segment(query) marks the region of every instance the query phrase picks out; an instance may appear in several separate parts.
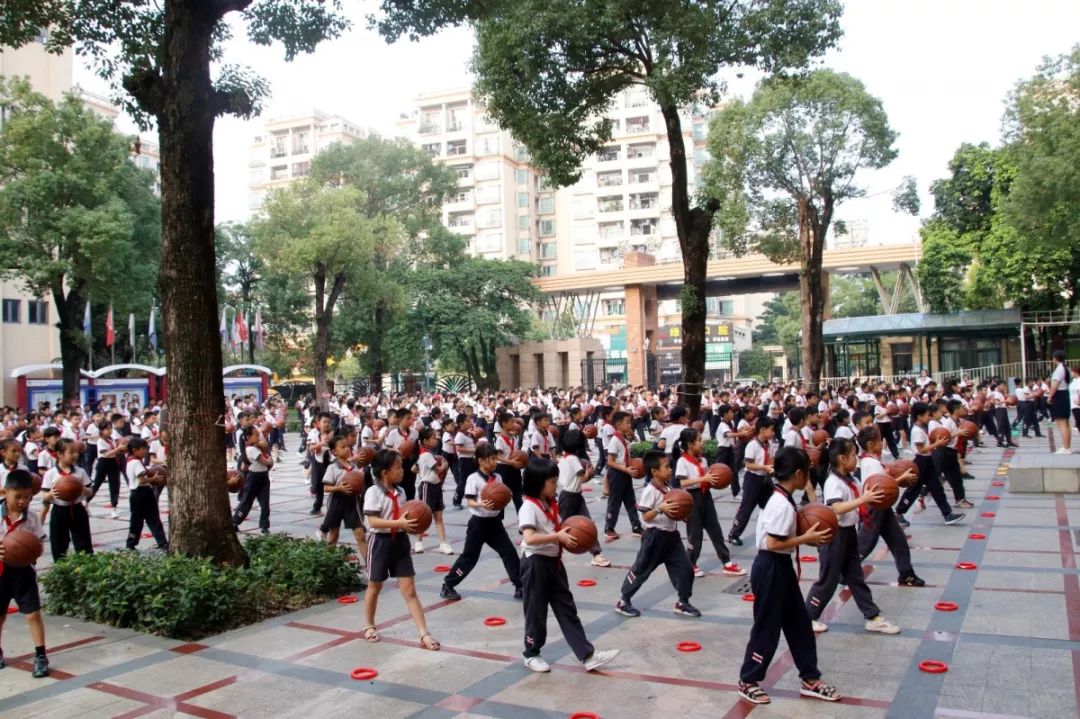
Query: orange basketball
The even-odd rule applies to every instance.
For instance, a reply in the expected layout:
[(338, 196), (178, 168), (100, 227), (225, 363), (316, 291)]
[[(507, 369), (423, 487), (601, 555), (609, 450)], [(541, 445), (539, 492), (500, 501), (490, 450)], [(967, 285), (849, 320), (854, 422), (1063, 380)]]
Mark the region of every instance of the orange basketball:
[(932, 444), (944, 439), (948, 439), (951, 437), (951, 433), (946, 427), (938, 427), (931, 432), (929, 437)]
[(147, 478), (156, 480), (160, 479), (161, 481), (166, 482), (168, 477), (168, 472), (165, 465), (152, 465), (146, 469), (146, 474)]
[(569, 530), (577, 541), (577, 545), (574, 549), (566, 548), (566, 551), (573, 554), (583, 554), (589, 552), (596, 543), (598, 538), (598, 530), (592, 520), (583, 516), (570, 516), (561, 525)]
[(806, 534), (816, 523), (820, 531), (826, 529), (831, 532), (830, 540), (835, 537), (839, 527), (838, 518), (835, 512), (829, 507), (820, 503), (811, 503), (802, 507), (797, 514), (797, 531), (799, 535)]
[(475, 427), (471, 429), (466, 433), (475, 441), (473, 442), (478, 441), (485, 438), (486, 434), (485, 430), (479, 427)]
[(375, 449), (368, 447), (362, 447), (356, 456), (357, 462), (360, 466), (365, 466), (369, 464), (374, 460), (376, 453)]
[(591, 425), (586, 425), (582, 431), (584, 435), (587, 439), (595, 439), (597, 436), (597, 429), (595, 424), (589, 424)]
[(748, 440), (754, 438), (754, 431), (753, 427), (749, 426), (745, 428), (736, 432), (736, 436), (743, 440)]
[(959, 425), (958, 430), (958, 434), (966, 440), (974, 440), (978, 435), (979, 429), (977, 424), (969, 420), (962, 420)]
[(891, 417), (899, 415), (899, 407), (893, 402), (888, 402), (886, 406), (886, 414)]
[(813, 432), (811, 436), (811, 443), (816, 447), (820, 447), (824, 445), (829, 441), (830, 437), (829, 433), (823, 429), (818, 429)]
[(43, 545), (41, 539), (28, 530), (17, 529), (8, 533), (3, 540), (4, 558), (4, 563), (14, 568), (25, 567), (34, 563), (43, 554)]
[(709, 467), (707, 476), (711, 481), (713, 487), (721, 489), (728, 487), (733, 480), (733, 474), (731, 469), (726, 464), (720, 463), (714, 463)]
[(358, 495), (364, 491), (365, 482), (364, 473), (361, 471), (352, 470), (345, 473), (341, 480), (341, 484), (349, 489), (349, 494), (354, 495)]
[[(886, 472), (895, 479), (896, 479), (900, 487), (906, 488), (917, 484), (919, 476), (918, 467), (912, 460), (900, 459), (885, 467)], [(899, 478), (909, 471), (913, 472), (913, 477), (903, 480)]]
[(877, 502), (871, 502), (869, 506), (879, 509), (884, 509), (891, 508), (897, 500), (899, 496), (899, 487), (896, 481), (888, 474), (875, 474), (863, 481), (863, 492), (869, 492), (875, 489), (880, 489), (884, 496), (883, 499)]
[(406, 501), (402, 508), (402, 515), (411, 519), (415, 519), (417, 523), (415, 534), (422, 534), (430, 528), (433, 520), (433, 515), (431, 509), (424, 501), (417, 499)]
[(1011, 395), (1006, 396), (1005, 400), (1005, 404), (1009, 407), (1014, 407), (1018, 405), (1018, 401), (1015, 395), (1009, 394)]
[(81, 455), (85, 452), (86, 446), (84, 442), (77, 440), (72, 443), (74, 446), (78, 454)]
[(496, 510), (501, 510), (511, 501), (512, 497), (511, 490), (504, 484), (498, 481), (490, 481), (485, 484), (480, 493), (479, 500), (491, 502)]
[(240, 471), (234, 468), (226, 470), (226, 481), (229, 493), (237, 493), (241, 491), (245, 482), (245, 477)]
[(63, 477), (53, 484), (52, 491), (57, 499), (67, 502), (74, 502), (83, 496), (85, 486), (82, 481), (72, 476), (67, 477)]
[(444, 457), (438, 456), (436, 459), (436, 464), (435, 471), (439, 479), (444, 479), (449, 469), (449, 464)]
[(405, 440), (397, 447), (397, 451), (401, 454), (402, 458), (407, 460), (413, 458), (416, 452), (416, 447), (415, 443), (409, 440)]
[(693, 507), (693, 500), (689, 492), (678, 488), (668, 490), (663, 496), (664, 501), (671, 502), (675, 508), (668, 513), (669, 517), (677, 521), (685, 520), (691, 512)]
[(36, 495), (41, 492), (43, 481), (43, 476), (37, 473), (31, 473), (32, 483), (32, 494)]
[(700, 433), (704, 431), (704, 423), (699, 420), (693, 422), (691, 426), (694, 430)]
[(642, 458), (638, 457), (631, 459), (628, 465), (631, 477), (640, 478), (644, 476), (645, 472), (644, 462)]
[(522, 450), (519, 449), (512, 452), (508, 460), (511, 466), (517, 469), (524, 469), (528, 461), (527, 454)]
[(814, 447), (809, 447), (805, 450), (811, 462), (811, 467), (815, 467), (819, 465), (821, 460), (822, 451)]

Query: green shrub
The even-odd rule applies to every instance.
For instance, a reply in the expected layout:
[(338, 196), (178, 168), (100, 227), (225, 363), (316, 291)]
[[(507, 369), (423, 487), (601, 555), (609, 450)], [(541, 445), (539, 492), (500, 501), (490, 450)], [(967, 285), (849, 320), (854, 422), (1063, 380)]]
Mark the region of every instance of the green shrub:
[(249, 567), (222, 567), (208, 560), (178, 555), (147, 555), (123, 551), (88, 554), (74, 553), (57, 562), (42, 578), (48, 612), (180, 639), (195, 639), (260, 620), (268, 616), (314, 604), (358, 587), (356, 570), (346, 558), (350, 549), (276, 535), (249, 538), (245, 543), (251, 561)]
[(631, 458), (642, 457), (649, 451), (655, 448), (655, 443), (650, 441), (638, 441), (630, 445), (630, 454)]
[(714, 439), (708, 439), (703, 442), (702, 454), (710, 463), (714, 461), (718, 453), (718, 442)]

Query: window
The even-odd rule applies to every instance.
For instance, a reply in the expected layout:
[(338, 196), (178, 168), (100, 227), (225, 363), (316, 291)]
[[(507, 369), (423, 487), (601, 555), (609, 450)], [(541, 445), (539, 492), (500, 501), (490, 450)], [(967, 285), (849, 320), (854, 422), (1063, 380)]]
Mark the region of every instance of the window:
[(257, 168), (251, 170), (249, 174), (249, 185), (257, 185), (262, 184), (265, 180), (265, 172), (263, 168)]
[(536, 189), (539, 192), (551, 191), (555, 189), (548, 178), (545, 176), (539, 176), (537, 179), (537, 185)]
[(310, 153), (309, 134), (307, 131), (299, 131), (293, 133), (292, 140), (292, 154), (306, 154)]
[(531, 249), (531, 239), (527, 238), (518, 238), (517, 243), (517, 254), (520, 255), (526, 256), (530, 255)]
[(623, 202), (623, 197), (619, 195), (598, 198), (598, 208), (601, 213), (622, 211), (624, 209)]
[(547, 243), (542, 243), (540, 246), (540, 259), (554, 259), (556, 256), (556, 243), (552, 242)]
[(531, 224), (529, 215), (525, 214), (526, 215), (519, 215), (517, 219), (518, 230), (528, 231), (530, 228), (530, 224)]
[(653, 182), (655, 175), (652, 169), (644, 169), (629, 170), (629, 184), (647, 184)]
[(34, 41), (41, 44), (45, 44), (48, 42), (49, 34), (47, 28), (39, 28), (37, 33), (34, 39)]
[(478, 252), (485, 253), (492, 253), (497, 252), (501, 253), (503, 250), (503, 237), (502, 233), (484, 233), (477, 236), (476, 241), (476, 248)]
[(526, 185), (528, 181), (528, 170), (523, 168), (515, 169), (515, 178), (516, 184), (521, 185)]
[(599, 259), (602, 264), (616, 264), (621, 262), (622, 258), (622, 251), (617, 248), (601, 248), (599, 252)]
[(487, 185), (476, 189), (476, 200), (477, 204), (487, 205), (499, 203), (502, 198), (501, 187), (498, 185)]
[(448, 226), (452, 228), (467, 228), (471, 227), (473, 223), (472, 221), (473, 217), (471, 213), (450, 213), (448, 217)]
[(429, 143), (421, 145), (421, 149), (431, 158), (438, 157), (441, 153), (442, 143)]
[(611, 222), (599, 223), (599, 233), (600, 237), (605, 239), (620, 238), (624, 235), (624, 223), (620, 221), (618, 222)]
[(453, 167), (457, 177), (459, 180), (470, 179), (472, 176), (472, 165), (458, 165)]
[(626, 123), (626, 133), (639, 133), (648, 132), (650, 128), (649, 116), (640, 116), (636, 117), (627, 118)]
[(498, 208), (484, 210), (477, 213), (476, 220), (476, 227), (485, 229), (498, 228), (502, 226), (502, 211)]
[(419, 132), (422, 134), (433, 134), (441, 131), (440, 125), (441, 109), (437, 107), (423, 110), (421, 114)]
[(658, 193), (636, 193), (629, 196), (629, 206), (631, 210), (654, 209), (658, 208), (659, 198)]
[(288, 133), (276, 133), (273, 135), (270, 153), (271, 158), (278, 158), (285, 157), (287, 153), (287, 149)]
[(48, 306), (46, 302), (38, 300), (31, 300), (27, 302), (28, 306), (28, 323), (33, 324), (44, 325), (48, 323)]
[(495, 135), (478, 138), (476, 148), (476, 155), (495, 155), (500, 153), (500, 140), (499, 136)]
[(310, 161), (305, 161), (303, 162), (293, 163), (292, 168), (292, 178), (309, 176), (311, 163)]
[(551, 276), (555, 274), (555, 265), (541, 265), (539, 268), (539, 275), (542, 277), (546, 277)]
[(605, 316), (620, 315), (625, 315), (625, 299), (608, 299), (603, 301), (603, 311)]
[(555, 210), (555, 198), (549, 195), (549, 196), (540, 197), (538, 200), (538, 213), (542, 215), (552, 214)]
[(461, 131), (464, 127), (464, 120), (467, 108), (464, 104), (447, 107), (447, 131), (452, 132)]
[(502, 163), (498, 161), (489, 161), (479, 163), (475, 169), (475, 178), (480, 181), (489, 180), (495, 180), (500, 179), (501, 173)]
[(625, 92), (625, 96), (624, 106), (627, 108), (634, 108), (647, 106), (649, 102), (648, 94), (640, 88), (634, 88)]
[(601, 172), (596, 174), (597, 184), (600, 187), (622, 186), (622, 171), (611, 171), (609, 172)]
[(289, 175), (289, 169), (287, 165), (272, 166), (270, 177), (271, 181), (275, 181), (279, 180), (288, 179)]
[(575, 271), (589, 270), (596, 269), (598, 258), (596, 251), (590, 249), (575, 251), (574, 256), (574, 267)]
[(518, 192), (517, 195), (517, 208), (529, 208), (529, 194), (526, 192)]
[(598, 160), (602, 162), (614, 161), (619, 160), (620, 146), (612, 146), (610, 147), (605, 147), (600, 150), (598, 154)]
[(631, 221), (630, 232), (630, 236), (649, 236), (656, 233), (657, 219), (653, 218), (648, 219), (634, 220)]
[(593, 217), (595, 212), (595, 205), (589, 197), (575, 197), (573, 201), (573, 219), (588, 219)]
[(891, 347), (893, 367), (891, 372), (894, 374), (909, 373), (913, 371), (913, 343), (893, 343)]
[(538, 224), (538, 232), (541, 237), (549, 237), (555, 235), (555, 220), (540, 220)]
[(525, 147), (519, 143), (515, 143), (513, 147), (513, 158), (517, 161), (525, 161), (528, 159), (528, 155), (527, 151)]
[(652, 143), (640, 143), (628, 145), (627, 154), (628, 159), (644, 159), (654, 157), (655, 153), (655, 145)]
[(20, 307), (21, 301), (17, 299), (3, 299), (3, 323), (18, 323), (21, 321), (20, 316)]
[(467, 154), (467, 140), (456, 140), (447, 142), (447, 156), (459, 156)]
[(467, 189), (463, 189), (458, 191), (451, 196), (450, 203), (463, 203), (468, 202), (471, 198), (471, 190)]

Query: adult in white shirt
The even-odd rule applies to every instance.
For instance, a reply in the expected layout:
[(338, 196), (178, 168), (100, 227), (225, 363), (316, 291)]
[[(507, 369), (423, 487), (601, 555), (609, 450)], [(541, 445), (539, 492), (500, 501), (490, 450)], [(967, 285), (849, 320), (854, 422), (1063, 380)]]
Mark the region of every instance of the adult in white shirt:
[(1080, 430), (1080, 366), (1074, 366), (1072, 369), (1072, 378), (1069, 386), (1070, 404), (1071, 411), (1078, 430)]
[(1063, 350), (1055, 350), (1053, 354), (1055, 366), (1051, 376), (1049, 392), (1047, 400), (1051, 418), (1058, 429), (1061, 439), (1061, 447), (1057, 450), (1056, 454), (1071, 454), (1071, 430), (1069, 425), (1070, 405), (1068, 390), (1070, 382), (1070, 374), (1065, 364), (1065, 354)]

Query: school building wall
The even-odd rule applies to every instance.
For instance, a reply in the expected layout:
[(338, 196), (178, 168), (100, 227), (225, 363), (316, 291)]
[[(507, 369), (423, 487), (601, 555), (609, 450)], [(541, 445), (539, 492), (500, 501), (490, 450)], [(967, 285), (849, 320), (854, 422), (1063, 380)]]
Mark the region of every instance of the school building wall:
[(510, 389), (521, 387), (574, 387), (583, 385), (582, 363), (585, 360), (605, 359), (605, 350), (600, 340), (593, 338), (573, 338), (565, 340), (553, 340), (526, 342), (496, 349), (496, 365), (500, 389)]

